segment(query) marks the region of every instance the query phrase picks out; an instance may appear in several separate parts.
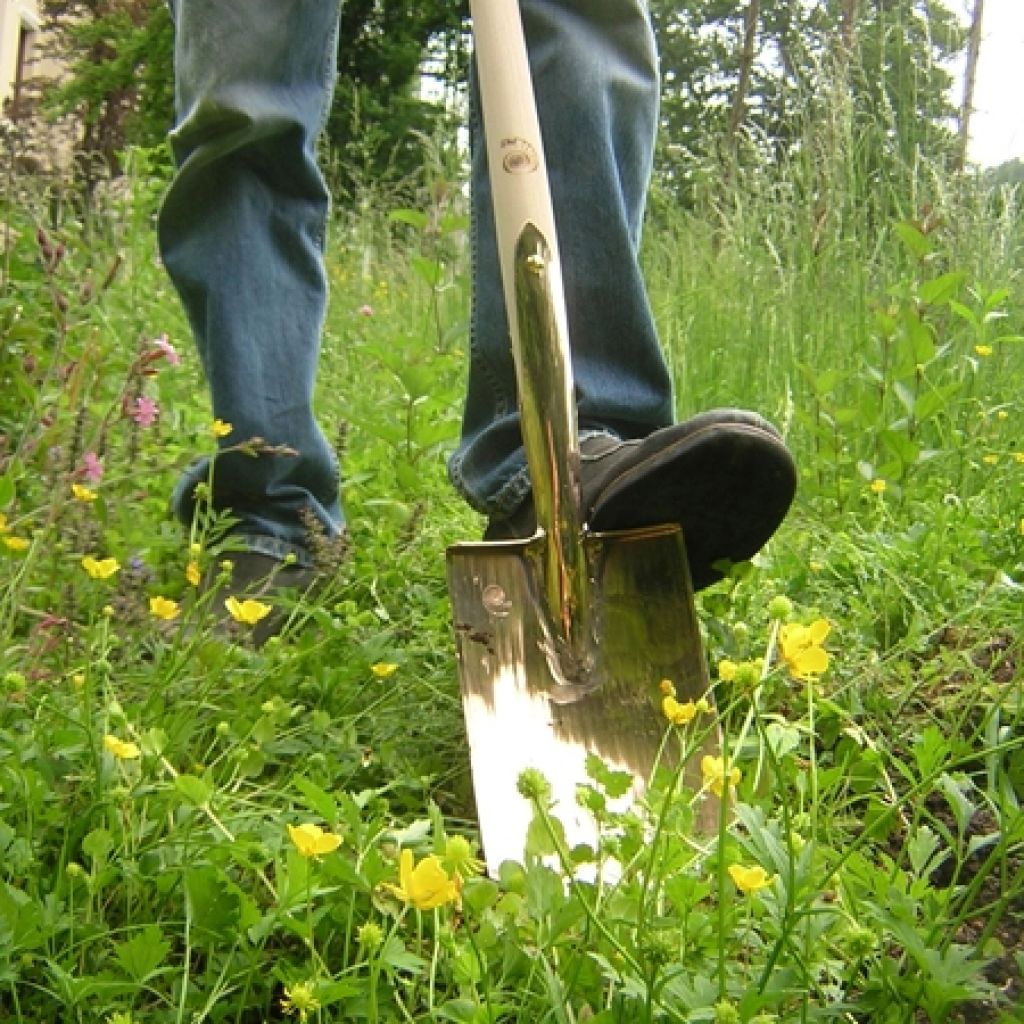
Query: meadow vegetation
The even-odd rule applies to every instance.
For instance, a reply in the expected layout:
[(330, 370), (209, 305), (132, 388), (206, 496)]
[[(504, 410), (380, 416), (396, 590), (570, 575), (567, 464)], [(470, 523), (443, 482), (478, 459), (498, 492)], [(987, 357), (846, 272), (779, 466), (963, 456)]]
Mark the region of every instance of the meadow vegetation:
[[(315, 599), (288, 602), (283, 636), (255, 650), (244, 621), (215, 634), (210, 594), (194, 584), (231, 558), (229, 524), (201, 509), (190, 531), (170, 520), (167, 497), (181, 467), (218, 442), (186, 324), (156, 257), (153, 218), (164, 180), (160, 153), (131, 152), (125, 179), (83, 205), (30, 179), (8, 178), (0, 222), (0, 1020), (30, 1024), (168, 1024), (271, 1021), (638, 1022), (1006, 1022), (1024, 1019), (1024, 668), (1024, 295), (1020, 193), (917, 171), (885, 202), (860, 201), (837, 174), (811, 199), (798, 166), (726, 175), (710, 166), (689, 207), (656, 193), (644, 248), (651, 294), (676, 384), (679, 416), (730, 403), (759, 410), (782, 426), (801, 470), (793, 514), (766, 550), (699, 597), (726, 763), (706, 765), (704, 786), (724, 795), (720, 833), (700, 838), (691, 829), (696, 795), (671, 773), (656, 779), (647, 803), (625, 814), (608, 808), (622, 780), (599, 764), (581, 797), (605, 823), (599, 850), (565, 850), (539, 778), (526, 781), (536, 818), (523, 859), (493, 880), (481, 874), (444, 574), (445, 545), (480, 535), (481, 521), (449, 491), (443, 466), (457, 436), (466, 363), (469, 286), (462, 187), (436, 169), (414, 197), (372, 193), (334, 219), (330, 249), (331, 296), (318, 409), (341, 454), (351, 544), (320, 549), (332, 583)], [(612, 860), (624, 866), (618, 880), (573, 881), (575, 866)], [(709, 717), (678, 713), (665, 727), (695, 746)]]

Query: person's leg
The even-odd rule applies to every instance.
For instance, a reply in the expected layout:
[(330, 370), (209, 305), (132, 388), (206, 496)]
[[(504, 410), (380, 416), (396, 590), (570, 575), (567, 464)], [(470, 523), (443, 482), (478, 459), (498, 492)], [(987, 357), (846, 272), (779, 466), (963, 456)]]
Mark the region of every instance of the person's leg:
[[(671, 381), (659, 346), (638, 263), (638, 251), (658, 118), (659, 78), (654, 38), (643, 0), (523, 0), (521, 5), (547, 159), (560, 246), (581, 431), (606, 431), (623, 438), (641, 438), (672, 421)], [(519, 430), (514, 371), (499, 269), (483, 132), (474, 85), (471, 117), (474, 260), (474, 289), (470, 374), (461, 445), (449, 465), (453, 483), (478, 510), (498, 519), (513, 513), (530, 491)]]
[[(339, 0), (170, 0), (175, 22), (176, 123), (171, 140), (178, 169), (159, 216), (159, 239), (163, 260), (187, 312), (211, 391), (214, 415), (234, 428), (220, 443), (226, 447), (258, 436), (268, 445), (294, 448), (296, 456), (228, 453), (215, 460), (213, 501), (239, 519), (238, 530), (252, 550), (279, 557), (290, 553), (307, 560), (301, 512), (308, 508), (331, 536), (343, 529), (336, 459), (313, 417), (312, 396), (327, 294), (322, 252), (329, 198), (316, 158), (316, 144), (334, 88)], [(196, 484), (207, 478), (209, 464), (203, 460), (187, 470), (174, 495), (175, 510), (183, 520), (191, 518)]]

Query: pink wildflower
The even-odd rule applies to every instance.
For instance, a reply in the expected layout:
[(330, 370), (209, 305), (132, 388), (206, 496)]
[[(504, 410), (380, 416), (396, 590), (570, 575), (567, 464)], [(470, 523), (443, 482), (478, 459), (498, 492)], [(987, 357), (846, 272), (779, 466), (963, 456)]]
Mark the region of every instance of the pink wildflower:
[(140, 426), (144, 428), (151, 426), (155, 421), (159, 412), (158, 403), (153, 399), (146, 396), (136, 398), (130, 412), (131, 418)]
[(155, 347), (167, 360), (170, 365), (180, 365), (181, 361), (181, 357), (170, 342), (167, 334), (165, 333), (153, 341)]
[(358, 309), (358, 313), (363, 316), (370, 317), (374, 315), (374, 310), (372, 306), (368, 304), (364, 304)]
[(104, 468), (101, 460), (95, 452), (91, 451), (86, 451), (83, 456), (80, 472), (82, 479), (89, 483), (97, 483), (102, 479), (104, 472)]

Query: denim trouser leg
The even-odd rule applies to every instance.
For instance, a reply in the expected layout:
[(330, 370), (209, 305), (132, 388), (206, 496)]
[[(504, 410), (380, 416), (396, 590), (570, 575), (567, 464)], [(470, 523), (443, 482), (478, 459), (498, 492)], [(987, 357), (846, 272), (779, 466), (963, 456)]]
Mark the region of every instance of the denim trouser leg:
[[(212, 395), (214, 415), (234, 426), (223, 447), (257, 436), (272, 445), (287, 445), (299, 453), (294, 457), (230, 453), (216, 459), (213, 502), (240, 519), (238, 530), (254, 549), (270, 554), (304, 553), (305, 532), (298, 514), (308, 508), (332, 535), (342, 528), (335, 457), (313, 418), (312, 397), (327, 291), (322, 255), (329, 196), (316, 162), (316, 144), (334, 87), (339, 0), (170, 0), (175, 22), (176, 126), (170, 138), (179, 169), (160, 213), (159, 238), (163, 259), (188, 314)], [(207, 477), (209, 462), (199, 462), (187, 471), (174, 494), (177, 514), (190, 519), (195, 485)]]
[[(655, 43), (644, 0), (521, 0), (548, 166), (560, 245), (581, 430), (610, 432), (624, 438), (642, 437), (672, 422), (671, 380), (658, 344), (637, 258), (657, 123), (659, 80)], [(471, 126), (473, 151), (474, 293), (470, 374), (461, 445), (449, 465), (452, 481), (475, 507), (498, 518), (513, 511), (529, 490), (519, 436), (513, 364), (497, 260), (494, 226), (478, 103), (474, 102)]]
[[(214, 414), (235, 427), (227, 445), (254, 436), (298, 450), (295, 459), (226, 454), (216, 463), (214, 504), (231, 510), (255, 550), (303, 553), (304, 532), (298, 513), (308, 507), (333, 533), (342, 527), (335, 461), (312, 416), (311, 400), (326, 293), (322, 246), (328, 199), (315, 159), (315, 140), (331, 96), (338, 0), (171, 0), (176, 20), (177, 125), (171, 138), (179, 168), (160, 215), (162, 255), (192, 324), (213, 397)], [(657, 118), (658, 80), (654, 41), (643, 0), (522, 0), (559, 229), (581, 428), (639, 437), (672, 421), (671, 389), (636, 262)], [(474, 298), (472, 355), (462, 441), (450, 465), (452, 481), (475, 507), (498, 516), (512, 512), (528, 491), (516, 406), (516, 392), (478, 113), (473, 115)], [(206, 477), (206, 463), (189, 469), (175, 493), (178, 514), (189, 518), (195, 484)]]

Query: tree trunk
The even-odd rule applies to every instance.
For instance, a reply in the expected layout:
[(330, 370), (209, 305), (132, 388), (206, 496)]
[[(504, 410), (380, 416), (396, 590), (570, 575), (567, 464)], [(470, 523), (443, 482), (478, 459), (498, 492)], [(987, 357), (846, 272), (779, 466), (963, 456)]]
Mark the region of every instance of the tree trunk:
[(970, 138), (970, 124), (973, 107), (977, 68), (980, 53), (984, 0), (974, 0), (974, 5), (970, 29), (965, 69), (963, 94), (959, 117), (958, 134), (957, 169), (961, 171), (965, 168)]
[(732, 103), (728, 125), (728, 138), (733, 142), (746, 116), (746, 100), (749, 92), (755, 55), (756, 34), (760, 17), (760, 0), (749, 0), (745, 15), (743, 43), (740, 58), (739, 77)]

